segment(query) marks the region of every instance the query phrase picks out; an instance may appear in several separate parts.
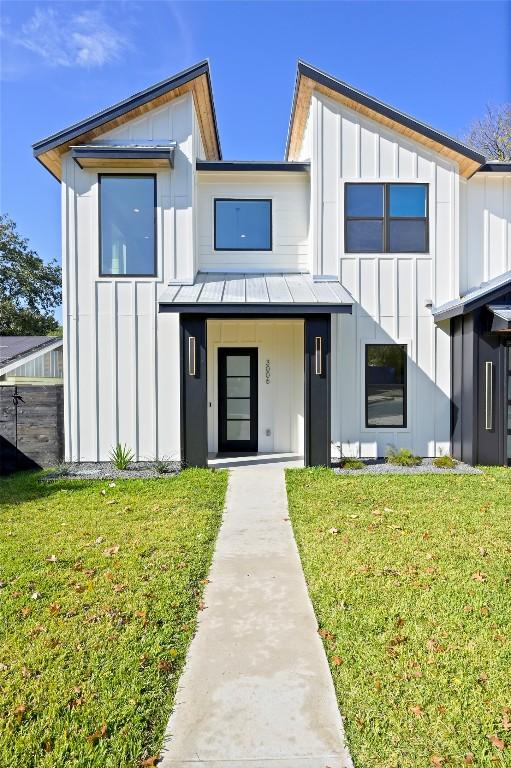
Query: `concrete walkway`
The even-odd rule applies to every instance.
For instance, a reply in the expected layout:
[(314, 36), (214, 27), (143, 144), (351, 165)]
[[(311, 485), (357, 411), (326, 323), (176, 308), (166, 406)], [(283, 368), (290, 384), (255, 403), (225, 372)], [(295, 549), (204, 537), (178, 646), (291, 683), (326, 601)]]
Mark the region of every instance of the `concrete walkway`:
[(345, 768), (352, 765), (343, 745), (343, 730), (329, 669), (317, 629), (288, 515), (287, 499), (283, 469), (265, 466), (234, 469), (230, 473), (225, 513), (204, 598), (206, 608), (200, 615), (198, 631), (190, 647), (187, 663), (178, 688), (174, 710), (168, 725), (160, 768)]

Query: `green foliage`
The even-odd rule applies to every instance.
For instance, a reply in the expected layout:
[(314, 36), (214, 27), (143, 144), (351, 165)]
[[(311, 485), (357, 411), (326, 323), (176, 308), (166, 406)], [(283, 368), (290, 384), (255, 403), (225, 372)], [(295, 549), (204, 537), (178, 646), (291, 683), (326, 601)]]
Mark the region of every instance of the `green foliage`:
[(398, 450), (392, 446), (388, 448), (387, 455), (387, 462), (394, 465), (405, 467), (411, 467), (421, 464), (421, 458), (413, 454), (411, 450), (404, 448)]
[(435, 467), (442, 468), (448, 468), (450, 469), (456, 467), (458, 462), (449, 455), (444, 455), (434, 458), (432, 462)]
[(171, 472), (171, 466), (170, 459), (163, 457), (159, 458), (157, 457), (154, 461), (154, 465), (155, 469), (158, 474), (165, 474)]
[(61, 479), (52, 483), (39, 483), (39, 473), (23, 473), (0, 480), (0, 691), (0, 766), (8, 768), (135, 768), (149, 756), (158, 754), (189, 643), (195, 631), (197, 614), (223, 510), (227, 473), (188, 469), (174, 478), (108, 482)]
[(361, 459), (354, 457), (343, 457), (340, 461), (340, 467), (344, 469), (352, 469), (354, 470), (361, 469), (366, 465)]
[(109, 456), (112, 463), (118, 470), (127, 470), (129, 463), (134, 459), (134, 453), (127, 445), (118, 443), (110, 452)]
[(460, 768), (468, 764), (484, 768), (511, 766), (509, 643), (511, 635), (510, 546), (509, 509), (511, 470), (489, 469), (482, 475), (338, 475), (328, 470), (289, 470), (286, 474), (291, 519), (311, 597), (328, 658), (354, 764), (364, 768)]
[(0, 335), (60, 335), (61, 328), (51, 311), (61, 303), (61, 269), (55, 260), (46, 265), (37, 254), (29, 248), (28, 240), (20, 236), (12, 219), (5, 215), (0, 215)]

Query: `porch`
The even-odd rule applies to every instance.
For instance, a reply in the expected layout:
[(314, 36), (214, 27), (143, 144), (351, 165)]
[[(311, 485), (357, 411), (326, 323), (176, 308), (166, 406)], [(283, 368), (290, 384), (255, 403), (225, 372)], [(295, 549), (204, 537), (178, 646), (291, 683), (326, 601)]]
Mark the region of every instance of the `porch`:
[(160, 299), (160, 312), (178, 312), (180, 317), (181, 415), (181, 458), (186, 466), (208, 466), (209, 461), (231, 461), (236, 457), (262, 462), (261, 453), (267, 456), (284, 454), (294, 461), (303, 460), (305, 466), (330, 466), (331, 313), (351, 312), (352, 298), (336, 280), (316, 282), (308, 275), (232, 275), (198, 274), (195, 284), (170, 286)]

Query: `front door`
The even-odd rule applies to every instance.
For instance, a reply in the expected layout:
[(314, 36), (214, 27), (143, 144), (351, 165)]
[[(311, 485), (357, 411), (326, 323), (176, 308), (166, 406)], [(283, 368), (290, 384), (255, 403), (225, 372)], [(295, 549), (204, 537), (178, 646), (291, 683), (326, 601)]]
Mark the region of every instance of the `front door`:
[(218, 451), (231, 453), (244, 452), (257, 452), (258, 448), (257, 379), (257, 358), (258, 352), (256, 348), (218, 348), (218, 360), (219, 380), (218, 384), (219, 402), (219, 422)]

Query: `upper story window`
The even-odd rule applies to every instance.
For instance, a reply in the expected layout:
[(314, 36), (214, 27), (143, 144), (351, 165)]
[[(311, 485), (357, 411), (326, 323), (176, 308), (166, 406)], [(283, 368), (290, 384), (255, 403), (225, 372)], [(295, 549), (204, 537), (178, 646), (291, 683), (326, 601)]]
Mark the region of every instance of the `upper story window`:
[(345, 188), (345, 252), (362, 253), (424, 253), (429, 251), (428, 184), (388, 183), (346, 183)]
[(100, 174), (99, 179), (100, 239), (100, 275), (156, 276), (156, 220), (155, 216), (156, 202), (156, 175), (112, 175)]
[(268, 199), (214, 199), (214, 250), (233, 250), (238, 251), (247, 250), (268, 251), (272, 250), (272, 201)]
[(406, 427), (406, 374), (407, 352), (405, 345), (391, 344), (366, 344), (365, 375), (366, 427)]

